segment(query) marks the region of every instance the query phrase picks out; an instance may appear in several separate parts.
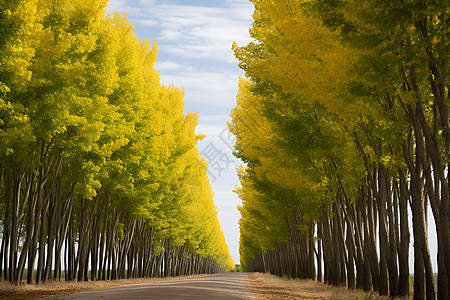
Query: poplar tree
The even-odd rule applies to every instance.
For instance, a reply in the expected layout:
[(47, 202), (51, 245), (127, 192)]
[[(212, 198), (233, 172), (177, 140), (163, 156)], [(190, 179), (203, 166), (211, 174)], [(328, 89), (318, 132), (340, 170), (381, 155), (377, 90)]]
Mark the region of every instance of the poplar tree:
[(0, 253), (0, 278), (18, 284), (25, 278), (29, 284), (61, 279), (63, 272), (66, 280), (107, 280), (123, 278), (172, 276), (220, 272), (234, 267), (219, 224), (206, 171), (206, 162), (198, 155), (197, 142), (203, 136), (195, 134), (198, 113), (184, 113), (183, 90), (172, 86), (163, 86), (154, 67), (157, 50), (156, 40), (150, 45), (148, 40), (139, 41), (128, 19), (116, 13), (112, 16), (105, 15), (106, 1), (5, 1), (1, 3), (0, 75), (0, 215), (2, 238)]
[[(251, 83), (244, 89), (242, 84), (230, 129), (237, 135), (236, 153), (247, 165), (239, 195), (244, 202), (241, 226), (242, 241), (240, 253), (246, 261), (244, 265), (255, 270), (268, 270), (264, 247), (252, 241), (250, 230), (262, 212), (269, 209), (262, 206), (246, 211), (246, 193), (255, 194), (245, 186), (261, 187), (262, 170), (266, 168), (268, 175), (263, 185), (268, 187), (274, 184), (282, 189), (270, 198), (283, 208), (286, 192), (293, 188), (298, 203), (309, 203), (296, 206), (306, 218), (300, 223), (311, 232), (309, 239), (315, 241), (319, 280), (322, 260), (325, 282), (379, 291), (381, 295), (405, 295), (409, 293), (408, 251), (410, 240), (408, 221), (408, 202), (413, 215), (414, 257), (414, 298), (435, 299), (435, 289), (427, 236), (427, 212), (429, 202), (433, 213), (438, 241), (438, 297), (446, 298), (448, 294), (448, 280), (444, 246), (448, 241), (445, 204), (448, 200), (446, 172), (446, 131), (448, 120), (446, 113), (448, 54), (448, 3), (408, 3), (339, 1), (280, 1), (251, 1), (255, 4), (254, 22), (250, 32), (255, 41), (245, 46), (233, 46), (237, 58)], [(292, 251), (284, 252), (281, 241), (273, 240), (270, 254), (279, 257), (272, 272), (282, 275), (287, 261), (298, 266), (298, 256)], [(260, 143), (254, 142), (258, 126), (268, 136)], [(282, 212), (291, 223), (297, 221), (289, 207)], [(258, 194), (251, 203), (266, 202), (267, 194)], [(274, 170), (283, 170), (291, 166), (294, 171), (288, 175), (281, 172), (274, 176)], [(252, 98), (251, 106), (244, 103)], [(298, 178), (309, 178), (302, 182)]]

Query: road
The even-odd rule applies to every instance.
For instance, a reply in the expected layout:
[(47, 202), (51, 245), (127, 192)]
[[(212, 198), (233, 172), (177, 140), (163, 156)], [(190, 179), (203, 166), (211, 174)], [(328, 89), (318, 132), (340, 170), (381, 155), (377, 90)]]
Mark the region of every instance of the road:
[(98, 290), (94, 290), (68, 295), (54, 297), (49, 299), (81, 299), (85, 300), (102, 299), (170, 299), (211, 299), (215, 300), (226, 299), (251, 299), (251, 292), (246, 283), (249, 274), (245, 273), (221, 273), (190, 279), (184, 279), (162, 282), (139, 284)]

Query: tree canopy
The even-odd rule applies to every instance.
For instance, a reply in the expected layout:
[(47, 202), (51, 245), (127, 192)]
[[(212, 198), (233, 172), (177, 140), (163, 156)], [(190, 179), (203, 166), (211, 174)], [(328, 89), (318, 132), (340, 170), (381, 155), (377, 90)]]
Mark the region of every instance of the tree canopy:
[[(444, 1), (429, 2), (355, 1), (252, 0), (255, 8), (250, 34), (254, 40), (247, 45), (233, 45), (233, 49), (246, 78), (241, 79), (237, 101), (229, 128), (237, 136), (234, 154), (246, 163), (239, 171), (241, 186), (236, 191), (242, 200), (240, 228), (241, 232), (240, 252), (242, 268), (298, 277), (323, 279), (328, 283), (379, 291), (381, 295), (405, 295), (409, 293), (408, 251), (410, 243), (408, 211), (412, 212), (412, 232), (414, 240), (414, 299), (434, 299), (436, 290), (427, 237), (427, 222), (435, 221), (438, 244), (438, 298), (450, 298), (448, 273), (450, 268), (447, 246), (450, 239), (448, 213), (448, 161), (449, 145), (448, 90), (449, 20), (448, 3)], [(428, 221), (426, 211), (431, 208), (434, 219)]]
[(195, 134), (198, 113), (184, 113), (184, 89), (161, 84), (159, 73), (154, 70), (158, 44), (138, 39), (127, 17), (116, 12), (113, 16), (104, 14), (108, 1), (65, 1), (1, 1), (0, 6), (0, 214), (2, 237), (0, 256), (0, 278), (15, 282), (22, 282), (24, 267), (28, 264), (27, 282), (39, 282), (61, 277), (62, 262), (67, 280), (110, 279), (129, 277), (163, 276), (224, 271), (234, 268), (218, 219), (206, 170), (207, 162), (198, 154), (197, 143), (203, 136)]

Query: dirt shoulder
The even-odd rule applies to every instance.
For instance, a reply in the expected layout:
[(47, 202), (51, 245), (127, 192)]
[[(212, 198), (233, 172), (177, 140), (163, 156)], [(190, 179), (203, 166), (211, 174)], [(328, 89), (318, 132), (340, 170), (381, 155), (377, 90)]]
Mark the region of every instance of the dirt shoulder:
[(349, 300), (358, 299), (372, 299), (387, 300), (392, 298), (385, 296), (381, 297), (374, 293), (370, 293), (360, 290), (349, 290), (344, 287), (335, 287), (310, 280), (292, 279), (282, 278), (267, 274), (257, 273), (252, 273), (248, 280), (255, 298), (253, 299), (327, 299), (344, 299)]
[(32, 285), (23, 284), (19, 286), (13, 285), (7, 282), (0, 282), (0, 299), (36, 299), (59, 295), (70, 294), (88, 290), (109, 288), (133, 284), (151, 283), (178, 280), (192, 278), (202, 277), (207, 275), (193, 275), (189, 276), (184, 276), (164, 278), (149, 278), (125, 279), (110, 281), (99, 281), (77, 282), (49, 282), (44, 284)]

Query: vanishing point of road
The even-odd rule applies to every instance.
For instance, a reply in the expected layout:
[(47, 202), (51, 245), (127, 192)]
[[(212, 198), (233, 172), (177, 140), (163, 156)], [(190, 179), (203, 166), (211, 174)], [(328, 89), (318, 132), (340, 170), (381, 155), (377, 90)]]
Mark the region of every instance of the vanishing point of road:
[(127, 299), (211, 299), (215, 300), (228, 299), (251, 299), (251, 292), (246, 282), (249, 275), (246, 273), (221, 273), (189, 279), (183, 279), (170, 281), (129, 285), (105, 289), (88, 291), (75, 294), (58, 296), (50, 299), (75, 299), (79, 300), (110, 299), (118, 300)]

